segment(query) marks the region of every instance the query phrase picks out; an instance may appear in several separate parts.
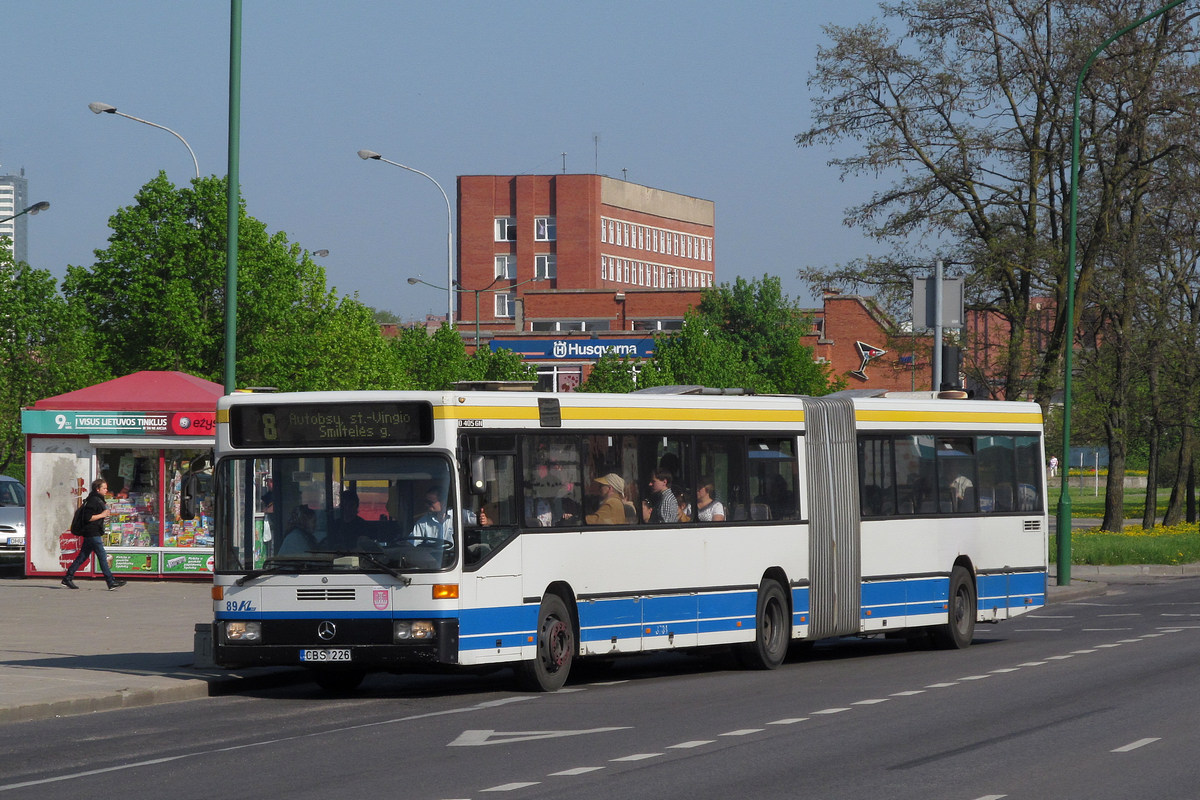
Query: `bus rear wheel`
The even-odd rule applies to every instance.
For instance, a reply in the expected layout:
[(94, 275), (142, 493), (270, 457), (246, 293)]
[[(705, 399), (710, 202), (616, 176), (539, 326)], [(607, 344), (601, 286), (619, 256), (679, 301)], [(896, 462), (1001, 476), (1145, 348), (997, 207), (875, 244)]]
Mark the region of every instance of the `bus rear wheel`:
[(755, 623), (756, 627), (755, 642), (742, 648), (738, 652), (740, 662), (747, 668), (768, 670), (777, 668), (783, 664), (788, 652), (791, 628), (788, 617), (788, 607), (784, 590), (777, 581), (765, 581), (758, 591)]
[(944, 649), (963, 649), (971, 645), (977, 614), (977, 605), (974, 585), (967, 570), (961, 566), (955, 566), (950, 577), (948, 612), (948, 620), (945, 625), (934, 628), (931, 632), (935, 644)]
[(570, 672), (576, 649), (576, 643), (572, 619), (565, 603), (558, 595), (548, 594), (543, 599), (539, 607), (537, 636), (535, 657), (530, 661), (521, 662), (517, 667), (518, 682), (527, 690), (546, 692), (556, 691), (563, 686)]

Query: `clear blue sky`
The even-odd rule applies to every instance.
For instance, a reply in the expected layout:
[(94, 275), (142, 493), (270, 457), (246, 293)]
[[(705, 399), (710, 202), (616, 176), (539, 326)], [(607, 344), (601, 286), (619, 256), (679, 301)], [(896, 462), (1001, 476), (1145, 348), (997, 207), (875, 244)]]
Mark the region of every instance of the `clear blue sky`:
[[(813, 302), (796, 275), (800, 266), (838, 263), (879, 250), (877, 245), (842, 225), (842, 210), (871, 194), (870, 182), (841, 183), (825, 149), (799, 150), (792, 137), (810, 124), (807, 81), (825, 24), (854, 24), (878, 13), (869, 0), (764, 2), (428, 2), (247, 0), (244, 4), (240, 175), (249, 214), (310, 250), (329, 249), (323, 260), (330, 286), (407, 319), (445, 311), (445, 294), (404, 282), (417, 274), (441, 285), (445, 274), (446, 205), (434, 185), (418, 175), (355, 156), (363, 148), (431, 174), (453, 199), (458, 174), (548, 174), (566, 171), (603, 174), (714, 201), (718, 282), (777, 274), (787, 293), (807, 305)], [(195, 174), (186, 148), (170, 134), (124, 118), (90, 113), (88, 103), (96, 100), (179, 132), (194, 149), (202, 175), (226, 173), (230, 4), (222, 0), (41, 0), (4, 5), (5, 77), (0, 109), (0, 175), (26, 171), (32, 202), (47, 200), (53, 208), (29, 221), (29, 262), (62, 278), (68, 265), (91, 266), (94, 250), (107, 247), (108, 218), (161, 169), (178, 185)]]

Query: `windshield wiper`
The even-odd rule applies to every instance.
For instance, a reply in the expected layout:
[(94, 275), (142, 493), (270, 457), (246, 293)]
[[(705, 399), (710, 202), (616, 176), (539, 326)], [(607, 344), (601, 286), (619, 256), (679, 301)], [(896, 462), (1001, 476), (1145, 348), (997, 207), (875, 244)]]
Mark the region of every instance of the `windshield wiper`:
[(248, 572), (235, 581), (236, 586), (242, 586), (248, 581), (261, 576), (269, 574), (275, 574), (285, 570), (283, 568), (293, 565), (298, 566), (305, 563), (310, 563), (317, 560), (312, 559), (302, 558), (291, 559), (269, 558), (264, 562), (263, 567)]
[(322, 551), (311, 551), (315, 553), (330, 554), (336, 556), (351, 556), (363, 559), (401, 581), (404, 586), (408, 586), (411, 582), (411, 579), (406, 577), (397, 571), (383, 560), (376, 554), (367, 551), (351, 550), (320, 550)]

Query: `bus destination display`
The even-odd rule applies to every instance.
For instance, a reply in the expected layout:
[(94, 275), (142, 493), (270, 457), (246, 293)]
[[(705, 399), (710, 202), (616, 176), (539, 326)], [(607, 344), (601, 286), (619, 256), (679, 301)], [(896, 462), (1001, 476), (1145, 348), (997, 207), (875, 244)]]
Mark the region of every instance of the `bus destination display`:
[(429, 444), (432, 440), (432, 407), (427, 403), (371, 402), (339, 405), (317, 404), (280, 404), (240, 405), (229, 408), (230, 440), (234, 447), (315, 447)]

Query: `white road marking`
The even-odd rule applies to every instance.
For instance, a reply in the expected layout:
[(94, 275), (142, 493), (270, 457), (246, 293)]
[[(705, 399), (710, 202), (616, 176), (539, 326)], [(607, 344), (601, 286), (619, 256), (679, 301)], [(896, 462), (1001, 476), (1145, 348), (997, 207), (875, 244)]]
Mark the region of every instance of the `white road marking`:
[(594, 767), (579, 767), (549, 774), (551, 777), (558, 776), (574, 776), (604, 769), (606, 767), (600, 766)]
[(1043, 665), (1047, 662), (1043, 661), (1036, 661), (1032, 662), (1026, 662), (1017, 666), (1021, 667), (1030, 667)]
[(662, 753), (639, 753), (612, 759), (609, 761), (618, 762), (630, 762), (644, 760), (662, 756)]
[(879, 698), (875, 699), (870, 699), (853, 702), (852, 705), (872, 705), (886, 702), (889, 701), (885, 698)]
[(1013, 668), (1002, 668), (996, 669), (991, 671), (992, 673), (997, 674), (1009, 673), (1019, 671), (1019, 668), (1015, 667)]
[(1073, 654), (1089, 654), (1097, 652), (1096, 649), (1084, 649), (1080, 650), (1072, 651)]
[(959, 685), (955, 682), (948, 682), (944, 683), (938, 683), (925, 686), (926, 689), (947, 688), (953, 687)]
[(761, 732), (765, 729), (759, 728), (755, 729), (741, 729), (719, 734), (719, 736), (729, 736), (727, 737), (743, 736)]
[(529, 731), (507, 732), (491, 730), (466, 730), (447, 746), (478, 746), (557, 738), (587, 734), (609, 732), (629, 729), (625, 727), (606, 727), (581, 730), (547, 731)]
[(974, 681), (986, 679), (992, 676), (989, 674), (984, 674), (980, 675), (967, 676), (957, 679), (960, 681)]
[(716, 740), (693, 740), (669, 746), (669, 749), (689, 749), (713, 743)]
[(1064, 660), (1074, 657), (1070, 654), (1065, 654), (1063, 655), (1056, 655), (1047, 657), (1047, 660)]
[(850, 708), (829, 708), (827, 709), (811, 712), (814, 715), (830, 715), (839, 713), (851, 710)]
[(1156, 737), (1152, 738), (1144, 738), (1110, 751), (1115, 753), (1131, 751), (1161, 740), (1161, 737)]
[(1017, 628), (1016, 631), (1019, 632), (1062, 632), (1062, 628)]
[(977, 798), (974, 800), (1000, 800), (1008, 796), (1003, 794), (999, 794), (997, 795), (988, 795)]
[(480, 791), (487, 792), (506, 792), (538, 785), (539, 782), (515, 782), (484, 789)]
[(1104, 644), (1099, 644), (1095, 646), (1098, 648), (1113, 648), (1121, 646), (1120, 643), (1106, 643)]
[(805, 717), (806, 718), (787, 718), (770, 722), (766, 724), (773, 725), (789, 725), (805, 721), (809, 718)]
[(925, 690), (909, 690), (895, 693), (891, 696), (898, 697), (904, 697), (917, 695), (925, 692)]
[(1125, 631), (1129, 631), (1133, 628), (1124, 627), (1122, 628), (1086, 628), (1080, 629), (1084, 632), (1106, 632)]
[(1139, 638), (1155, 638), (1160, 637), (1164, 635), (1163, 633), (1147, 633), (1149, 634), (1144, 634)]
[(1112, 614), (1101, 614), (1096, 616), (1103, 618), (1106, 617), (1132, 617), (1141, 616), (1141, 613), (1116, 613)]
[(1141, 639), (1122, 639), (1124, 640), (1119, 640), (1120, 643), (1138, 643), (1142, 641)]

